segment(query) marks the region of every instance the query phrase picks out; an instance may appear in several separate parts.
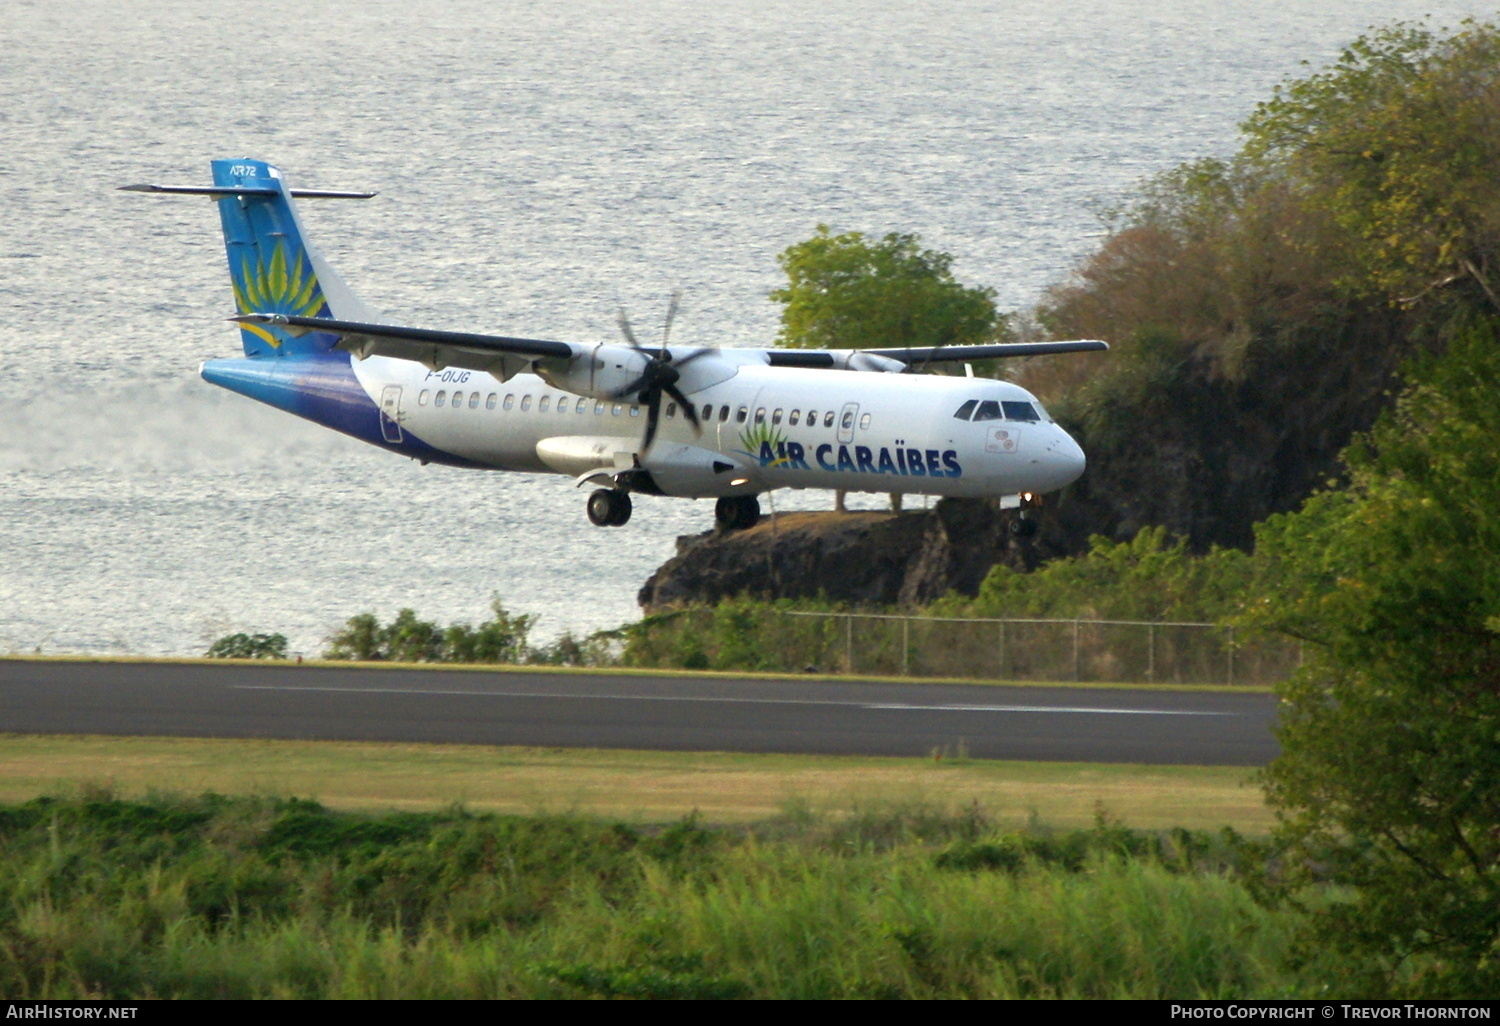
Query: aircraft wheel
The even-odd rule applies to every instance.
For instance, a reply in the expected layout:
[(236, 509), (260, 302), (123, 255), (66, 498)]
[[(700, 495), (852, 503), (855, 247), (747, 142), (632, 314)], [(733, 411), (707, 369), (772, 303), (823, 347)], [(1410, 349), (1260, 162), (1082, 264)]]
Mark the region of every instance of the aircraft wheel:
[(726, 531), (745, 529), (754, 526), (760, 516), (760, 505), (756, 496), (731, 496), (721, 497), (716, 504), (715, 515), (716, 522), (719, 528)]
[(614, 491), (609, 493), (612, 497), (614, 506), (609, 526), (623, 526), (628, 522), (632, 514), (633, 508), (632, 501), (628, 493), (621, 491)]
[(1039, 523), (1034, 519), (1023, 515), (1011, 521), (1010, 530), (1017, 538), (1028, 538), (1033, 536), (1039, 531)]
[(632, 503), (627, 493), (609, 489), (598, 489), (589, 496), (586, 507), (589, 521), (596, 526), (622, 526), (629, 520), (632, 512)]

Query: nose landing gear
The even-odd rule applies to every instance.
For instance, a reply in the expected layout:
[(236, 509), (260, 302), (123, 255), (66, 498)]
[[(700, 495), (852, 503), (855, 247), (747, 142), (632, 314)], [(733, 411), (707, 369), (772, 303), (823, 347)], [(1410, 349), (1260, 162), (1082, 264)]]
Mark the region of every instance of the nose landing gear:
[(1038, 512), (1042, 504), (1041, 496), (1033, 493), (1022, 493), (1021, 498), (1020, 509), (1016, 517), (1010, 523), (1009, 528), (1013, 536), (1022, 539), (1035, 536), (1039, 529)]
[(630, 518), (632, 511), (632, 502), (627, 492), (602, 488), (593, 492), (587, 501), (587, 514), (590, 522), (596, 526), (623, 526)]
[(754, 526), (760, 516), (760, 505), (755, 495), (729, 496), (718, 498), (715, 509), (716, 524), (721, 530), (728, 531), (745, 529)]

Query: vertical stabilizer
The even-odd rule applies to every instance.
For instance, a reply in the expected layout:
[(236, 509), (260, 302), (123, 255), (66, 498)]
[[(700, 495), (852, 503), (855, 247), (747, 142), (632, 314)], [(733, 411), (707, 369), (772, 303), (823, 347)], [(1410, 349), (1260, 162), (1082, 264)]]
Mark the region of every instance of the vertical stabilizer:
[[(240, 313), (273, 313), (374, 322), (380, 320), (350, 289), (306, 238), (291, 195), (278, 169), (266, 162), (251, 159), (225, 159), (212, 162), (214, 187), (237, 190), (217, 198), (236, 304)], [(317, 332), (295, 335), (273, 326), (242, 325), (242, 345), (248, 356), (290, 356), (327, 351), (334, 347), (337, 337)]]

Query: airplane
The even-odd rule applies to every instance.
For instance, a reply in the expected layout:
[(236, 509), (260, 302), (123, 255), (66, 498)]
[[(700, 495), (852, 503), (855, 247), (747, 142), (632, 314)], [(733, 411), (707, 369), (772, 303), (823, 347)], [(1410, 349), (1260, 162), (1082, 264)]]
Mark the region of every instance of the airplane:
[(659, 347), (640, 344), (623, 309), (618, 319), (624, 343), (582, 343), (400, 326), (386, 322), (363, 303), (306, 237), (293, 200), (304, 198), (368, 199), (376, 193), (290, 188), (280, 169), (259, 159), (214, 159), (212, 186), (127, 185), (125, 191), (209, 197), (220, 213), (244, 356), (204, 361), (199, 372), (206, 381), (425, 464), (562, 475), (595, 488), (586, 501), (587, 518), (597, 526), (623, 526), (632, 516), (631, 494), (717, 499), (714, 520), (723, 531), (749, 528), (760, 519), (759, 495), (782, 488), (998, 498), (1001, 509), (1020, 509), (1011, 526), (1018, 535), (1034, 534), (1041, 497), (1078, 479), (1085, 467), (1084, 452), (1025, 388), (1001, 380), (915, 373), (933, 364), (1108, 349), (1100, 340), (861, 350), (726, 348), (669, 344), (676, 299), (670, 304)]

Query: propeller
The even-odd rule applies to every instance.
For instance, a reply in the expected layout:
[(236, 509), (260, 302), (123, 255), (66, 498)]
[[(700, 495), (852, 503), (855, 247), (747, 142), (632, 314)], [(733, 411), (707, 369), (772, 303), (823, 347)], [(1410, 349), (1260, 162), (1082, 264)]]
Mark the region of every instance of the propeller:
[(680, 305), (680, 293), (673, 292), (663, 327), (662, 344), (658, 352), (653, 352), (642, 346), (636, 338), (625, 310), (621, 308), (616, 318), (627, 343), (645, 358), (646, 362), (637, 380), (611, 394), (611, 398), (620, 399), (633, 394), (637, 394), (637, 402), (647, 407), (647, 421), (641, 453), (649, 451), (658, 430), (662, 397), (667, 395), (677, 403), (697, 434), (701, 434), (701, 424), (693, 405), (676, 385), (681, 376), (680, 369), (698, 359), (716, 353), (715, 349), (698, 349), (678, 359), (673, 358), (668, 348), (671, 326)]

